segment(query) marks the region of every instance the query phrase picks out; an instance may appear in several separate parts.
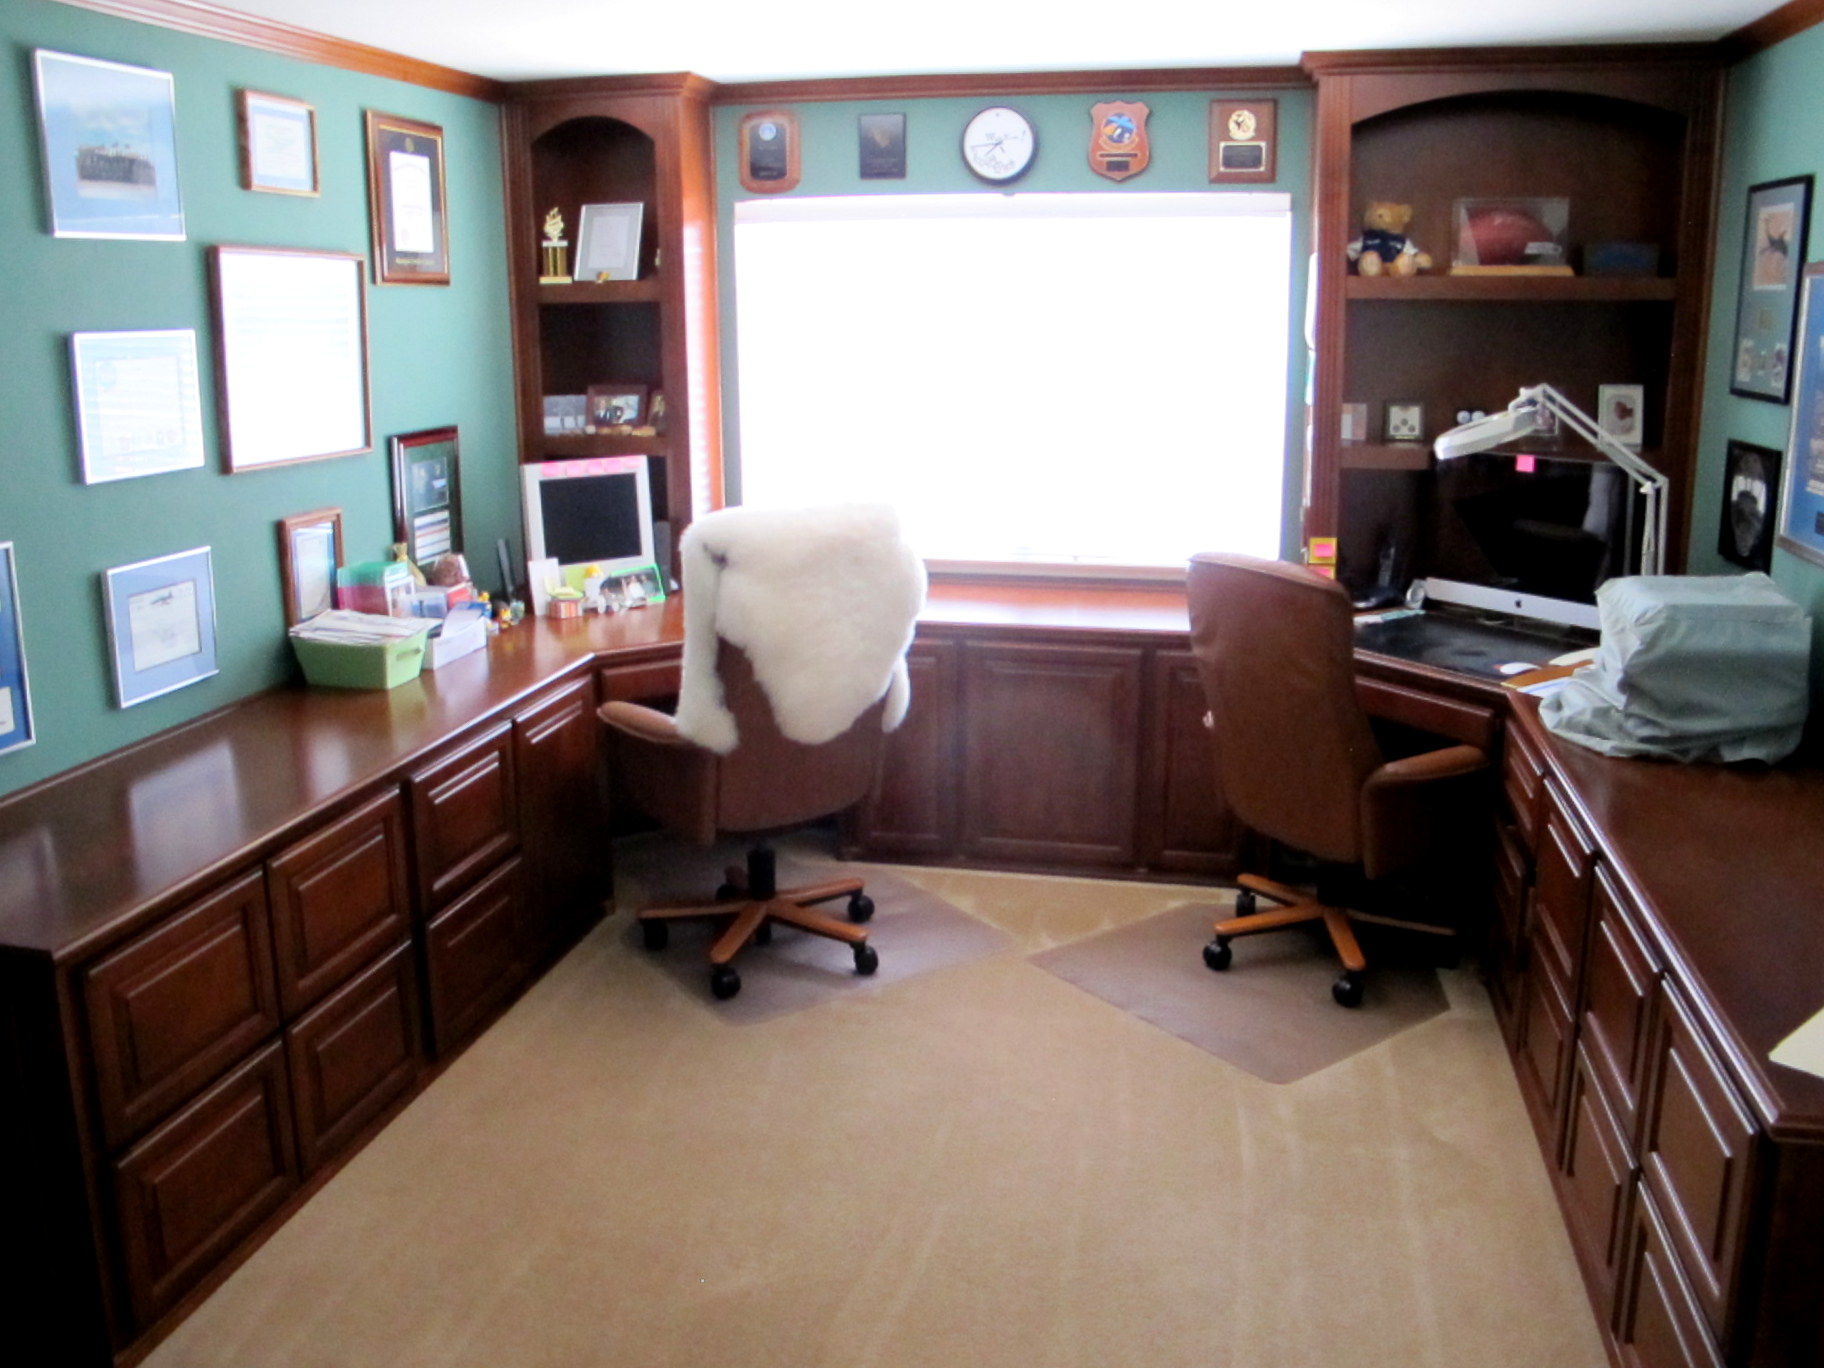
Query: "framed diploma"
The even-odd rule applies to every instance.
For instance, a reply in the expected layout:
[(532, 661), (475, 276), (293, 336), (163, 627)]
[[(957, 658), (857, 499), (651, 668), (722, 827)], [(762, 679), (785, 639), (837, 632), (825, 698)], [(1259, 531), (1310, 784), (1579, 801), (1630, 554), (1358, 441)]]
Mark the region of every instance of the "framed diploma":
[(201, 467), (206, 460), (194, 329), (127, 332), (92, 332), (72, 334), (71, 345), (83, 482), (89, 484)]
[(373, 268), (376, 283), (447, 285), (450, 281), (442, 129), (438, 126), (368, 110), (366, 116)]
[(281, 96), (243, 89), (238, 94), (241, 143), (241, 184), (247, 190), (306, 196), (318, 195), (320, 190), (315, 109), (309, 104)]
[(211, 548), (203, 547), (104, 571), (104, 606), (119, 706), (125, 709), (217, 674), (217, 643)]

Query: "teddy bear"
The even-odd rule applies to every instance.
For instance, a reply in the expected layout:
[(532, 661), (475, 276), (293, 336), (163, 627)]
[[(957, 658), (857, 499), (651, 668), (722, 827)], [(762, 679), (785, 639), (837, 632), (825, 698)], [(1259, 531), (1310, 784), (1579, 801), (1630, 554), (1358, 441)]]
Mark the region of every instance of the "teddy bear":
[(1348, 256), (1358, 274), (1364, 276), (1409, 276), (1432, 267), (1432, 257), (1417, 248), (1406, 236), (1404, 231), (1412, 216), (1411, 206), (1386, 202), (1371, 202), (1364, 213), (1362, 236), (1348, 244)]

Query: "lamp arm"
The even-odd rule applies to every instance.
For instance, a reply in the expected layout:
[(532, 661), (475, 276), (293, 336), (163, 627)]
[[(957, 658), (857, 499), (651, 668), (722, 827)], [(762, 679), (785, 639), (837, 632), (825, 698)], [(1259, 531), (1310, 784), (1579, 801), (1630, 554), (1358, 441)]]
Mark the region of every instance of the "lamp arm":
[(1527, 406), (1548, 411), (1636, 481), (1643, 494), (1646, 521), (1641, 544), (1642, 559), (1641, 574), (1664, 574), (1664, 553), (1666, 528), (1666, 498), (1670, 480), (1635, 451), (1625, 446), (1600, 428), (1598, 424), (1551, 385), (1541, 384), (1522, 389), (1509, 409)]

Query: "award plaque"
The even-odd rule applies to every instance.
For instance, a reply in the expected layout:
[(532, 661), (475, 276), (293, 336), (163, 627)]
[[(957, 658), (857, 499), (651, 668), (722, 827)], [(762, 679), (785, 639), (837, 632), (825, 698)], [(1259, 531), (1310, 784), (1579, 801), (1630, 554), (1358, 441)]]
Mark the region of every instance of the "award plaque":
[(780, 110), (767, 110), (747, 114), (741, 119), (739, 127), (740, 157), (740, 182), (750, 193), (782, 193), (796, 188), (800, 178), (800, 156), (798, 142), (798, 123), (795, 114)]
[(1209, 180), (1214, 183), (1270, 183), (1276, 179), (1276, 99), (1257, 99), (1241, 101), (1212, 100), (1210, 110), (1210, 149)]
[(1096, 103), (1091, 110), (1092, 132), (1088, 163), (1096, 173), (1118, 182), (1137, 174), (1146, 168), (1150, 160), (1150, 149), (1146, 126), (1150, 110), (1145, 103), (1112, 101)]

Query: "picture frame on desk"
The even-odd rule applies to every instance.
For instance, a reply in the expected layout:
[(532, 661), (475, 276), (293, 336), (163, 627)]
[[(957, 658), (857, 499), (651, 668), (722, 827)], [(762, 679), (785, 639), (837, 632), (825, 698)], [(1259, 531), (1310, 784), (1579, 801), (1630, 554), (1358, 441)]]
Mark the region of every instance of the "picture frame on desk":
[(216, 609), (210, 547), (203, 547), (109, 569), (102, 576), (105, 615), (118, 702), (123, 710), (218, 674)]
[(1731, 394), (1785, 405), (1790, 400), (1801, 273), (1806, 261), (1813, 177), (1807, 175), (1757, 184), (1748, 190), (1730, 389)]
[(1794, 352), (1796, 362), (1790, 427), (1782, 477), (1776, 545), (1817, 565), (1824, 566), (1824, 262), (1804, 267), (1800, 295), (1800, 316)]
[(448, 285), (451, 279), (444, 172), (443, 131), (439, 126), (367, 109), (365, 113), (369, 180), (369, 210), (375, 283), (382, 284)]
[(646, 421), (648, 391), (646, 386), (633, 383), (614, 382), (588, 386), (588, 404), (585, 430), (590, 433), (609, 431), (619, 428), (638, 426)]
[(459, 439), (457, 427), (449, 426), (396, 436), (391, 439), (394, 499), (394, 540), (406, 546), (408, 559), (422, 567), (442, 555), (462, 552)]
[(0, 542), (0, 755), (32, 745), (36, 738), (30, 699), (13, 542)]
[(572, 279), (583, 282), (634, 280), (638, 278), (644, 207), (642, 202), (582, 204)]
[(342, 510), (338, 507), (326, 507), (280, 519), (277, 524), (282, 593), (288, 627), (334, 607), (336, 572), (344, 563)]

